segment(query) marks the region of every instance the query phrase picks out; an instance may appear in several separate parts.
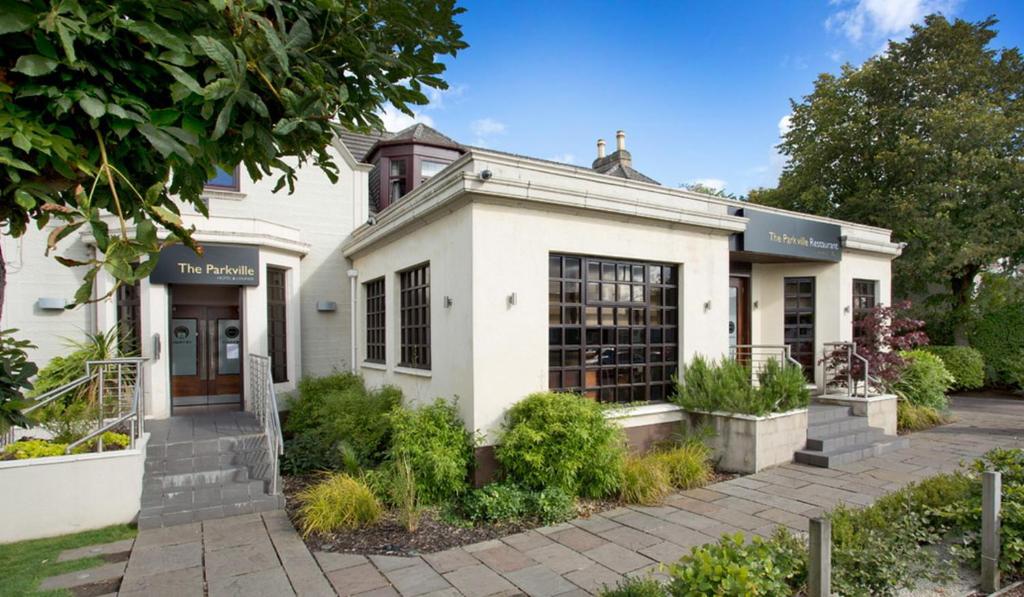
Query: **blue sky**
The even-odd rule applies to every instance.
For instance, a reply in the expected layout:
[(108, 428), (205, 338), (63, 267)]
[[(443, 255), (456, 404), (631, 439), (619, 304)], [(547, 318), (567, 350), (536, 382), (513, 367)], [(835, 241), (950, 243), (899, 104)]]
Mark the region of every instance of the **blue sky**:
[[(887, 39), (905, 38), (911, 24), (933, 10), (974, 21), (993, 15), (1000, 19), (996, 46), (1024, 46), (1024, 2), (951, 0), (800, 0), (761, 2), (688, 2), (516, 1), (475, 0), (462, 2), (469, 11), (460, 17), (469, 48), (448, 63), (449, 92), (434, 95), (432, 103), (418, 111), (417, 118), (462, 142), (588, 166), (595, 157), (595, 141), (602, 136), (613, 148), (616, 129), (624, 129), (635, 167), (669, 187), (699, 180), (741, 194), (756, 186), (774, 186), (783, 162), (775, 150), (783, 118), (789, 113), (789, 100), (809, 93), (818, 72), (837, 72), (843, 62), (860, 63), (883, 49)], [(393, 130), (409, 124), (409, 118), (388, 111), (385, 120)]]

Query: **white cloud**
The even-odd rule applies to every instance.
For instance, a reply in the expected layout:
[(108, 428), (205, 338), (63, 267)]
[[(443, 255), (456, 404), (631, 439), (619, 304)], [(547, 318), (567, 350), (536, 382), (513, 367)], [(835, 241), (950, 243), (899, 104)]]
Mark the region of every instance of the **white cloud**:
[(726, 186), (726, 181), (716, 178), (702, 178), (694, 180), (694, 183), (715, 191), (722, 191)]
[(833, 50), (827, 53), (830, 60), (834, 62), (839, 63), (843, 61), (843, 55), (842, 51), (838, 50)]
[(846, 0), (832, 4), (845, 7), (828, 17), (824, 26), (831, 31), (839, 31), (853, 42), (858, 42), (866, 37), (874, 39), (893, 36), (902, 37), (908, 33), (911, 25), (920, 21), (925, 15), (936, 12), (951, 13), (960, 0)]
[(472, 132), (479, 137), (485, 137), (491, 135), (504, 133), (506, 129), (505, 124), (492, 118), (488, 117), (473, 121), (470, 127)]
[(421, 123), (430, 126), (434, 126), (434, 121), (429, 115), (414, 111), (413, 115), (411, 116), (388, 104), (383, 111), (378, 113), (383, 123), (385, 130), (389, 132), (397, 132), (406, 128), (416, 123)]
[(569, 164), (576, 164), (576, 158), (574, 154), (566, 152), (568, 153), (557, 154), (548, 158), (551, 161)]
[(787, 114), (780, 118), (777, 125), (780, 139), (786, 135), (790, 131), (792, 127), (792, 114)]
[(423, 109), (430, 110), (441, 110), (447, 108), (447, 102), (459, 103), (468, 88), (463, 84), (455, 84), (446, 89), (442, 90), (431, 88), (426, 91), (430, 103)]

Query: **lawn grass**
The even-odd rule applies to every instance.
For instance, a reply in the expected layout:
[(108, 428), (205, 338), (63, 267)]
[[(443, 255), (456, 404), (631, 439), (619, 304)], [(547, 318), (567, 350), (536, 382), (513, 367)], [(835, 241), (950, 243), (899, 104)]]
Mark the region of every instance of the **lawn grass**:
[(65, 562), (57, 562), (57, 557), (62, 551), (91, 545), (107, 543), (134, 537), (137, 533), (136, 529), (127, 525), (117, 525), (101, 529), (51, 538), (25, 541), (0, 545), (0, 570), (2, 574), (0, 581), (0, 596), (45, 595), (69, 595), (68, 591), (39, 591), (38, 587), (41, 580), (48, 577), (102, 565), (105, 561), (98, 557), (91, 557)]

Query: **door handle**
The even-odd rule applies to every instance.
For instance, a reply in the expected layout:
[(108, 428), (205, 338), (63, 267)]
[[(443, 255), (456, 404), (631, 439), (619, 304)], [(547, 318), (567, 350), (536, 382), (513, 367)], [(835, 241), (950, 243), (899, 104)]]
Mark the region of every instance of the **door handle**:
[(199, 379), (203, 381), (207, 380), (207, 373), (208, 365), (206, 353), (208, 349), (204, 340), (206, 333), (206, 319), (199, 319), (197, 323), (196, 341), (197, 345), (197, 353), (199, 368)]

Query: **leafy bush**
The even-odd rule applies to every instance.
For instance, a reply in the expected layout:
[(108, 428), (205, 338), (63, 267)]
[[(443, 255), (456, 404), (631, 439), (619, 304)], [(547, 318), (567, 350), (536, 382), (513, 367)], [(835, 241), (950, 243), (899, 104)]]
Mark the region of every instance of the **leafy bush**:
[(783, 365), (771, 358), (758, 374), (758, 387), (754, 388), (751, 369), (745, 364), (733, 359), (725, 359), (720, 362), (710, 361), (697, 354), (691, 362), (682, 368), (674, 401), (687, 411), (710, 412), (717, 411), (761, 416), (775, 412), (781, 412), (806, 407), (811, 398), (801, 369), (794, 365)]
[(3, 454), (5, 460), (17, 460), (56, 456), (63, 456), (67, 447), (67, 443), (60, 443), (39, 439), (32, 439), (30, 440), (22, 440), (11, 443), (4, 447)]
[(667, 590), (674, 597), (701, 597), (709, 595), (771, 596), (796, 594), (803, 585), (806, 577), (806, 548), (802, 541), (780, 526), (769, 540), (755, 535), (750, 543), (746, 543), (741, 532), (731, 536), (723, 536), (718, 543), (694, 547), (689, 555), (685, 556), (669, 568), (671, 579)]
[[(101, 435), (103, 442), (104, 450), (117, 449), (125, 449), (130, 445), (131, 441), (130, 435), (108, 431)], [(74, 448), (73, 452), (77, 453), (90, 452), (96, 449), (98, 442), (96, 437)]]
[(1024, 387), (1024, 303), (1012, 302), (984, 311), (970, 333), (970, 344), (982, 354), (988, 382), (994, 385)]
[(953, 379), (952, 388), (958, 390), (968, 390), (982, 388), (985, 383), (985, 365), (983, 355), (977, 350), (968, 346), (941, 346), (932, 345), (923, 348), (928, 352), (938, 356)]
[(620, 428), (605, 419), (601, 405), (574, 394), (545, 392), (532, 394), (508, 410), (496, 450), (496, 457), (506, 478), (513, 483), (535, 490), (556, 486), (570, 495), (601, 497), (613, 494), (618, 490), (624, 450), (624, 439)]
[(342, 529), (358, 528), (375, 522), (381, 517), (381, 506), (373, 492), (362, 482), (345, 474), (335, 474), (329, 476), (322, 481), (301, 491), (297, 496), (301, 504), (299, 510), (303, 535), (308, 536), (314, 533), (324, 533)]
[(641, 457), (633, 456), (627, 457), (622, 468), (622, 479), (620, 485), (620, 499), (627, 504), (653, 505), (661, 502), (672, 489), (669, 474), (655, 454)]
[(391, 484), (392, 498), (391, 503), (395, 504), (400, 521), (409, 533), (417, 531), (420, 514), (420, 508), (418, 492), (417, 476), (409, 462), (403, 458), (393, 462), (394, 476)]
[(892, 386), (897, 395), (911, 404), (918, 406), (924, 406), (943, 411), (948, 408), (948, 400), (946, 396), (953, 379), (942, 363), (939, 357), (925, 350), (915, 349), (903, 353), (906, 364), (899, 376)]
[(504, 522), (517, 520), (525, 516), (528, 511), (528, 493), (522, 489), (514, 485), (506, 483), (493, 483), (469, 492), (463, 500), (462, 508), (464, 517), (475, 522)]
[(577, 512), (575, 499), (563, 490), (557, 487), (550, 487), (537, 492), (529, 493), (527, 501), (527, 510), (529, 515), (542, 525), (549, 525), (570, 520), (576, 516)]
[(24, 393), (33, 389), (32, 377), (37, 374), (37, 366), (28, 360), (26, 350), (36, 347), (26, 340), (19, 340), (13, 337), (15, 329), (0, 330), (0, 382), (0, 433), (4, 433), (14, 426), (29, 427), (33, 421), (21, 411), (31, 405), (24, 397)]
[(35, 416), (39, 426), (49, 432), (55, 441), (63, 443), (71, 443), (81, 438), (94, 429), (97, 425), (99, 413), (98, 408), (83, 398), (73, 398), (68, 400), (58, 399), (40, 408)]
[(652, 578), (640, 578), (628, 577), (622, 581), (613, 589), (605, 589), (600, 594), (601, 597), (668, 597), (668, 593), (665, 587), (659, 582)]
[[(86, 362), (93, 360), (106, 360), (118, 357), (132, 356), (119, 350), (119, 332), (116, 326), (108, 331), (86, 335), (84, 340), (65, 339), (65, 345), (70, 350), (69, 354), (55, 357), (39, 371), (31, 396), (37, 396), (71, 382), (86, 374)], [(82, 386), (75, 398), (92, 400), (95, 390), (93, 385)]]
[(681, 445), (656, 454), (654, 457), (667, 474), (670, 485), (675, 488), (684, 490), (697, 488), (705, 485), (711, 480), (713, 472), (711, 460), (711, 450), (702, 442), (692, 440), (685, 442)]
[(396, 408), (388, 416), (392, 431), (390, 457), (396, 461), (405, 460), (415, 472), (418, 492), (424, 503), (437, 504), (464, 493), (468, 486), (468, 475), (474, 460), (474, 435), (467, 431), (455, 405), (438, 398), (433, 404), (415, 408)]
[(929, 406), (920, 406), (912, 404), (904, 400), (900, 400), (897, 405), (897, 426), (899, 432), (912, 432), (926, 430), (947, 423), (949, 419), (945, 414)]
[(402, 399), (401, 391), (390, 386), (368, 392), (359, 376), (347, 373), (337, 373), (323, 377), (302, 379), (299, 384), (298, 394), (292, 401), (285, 429), (293, 436), (285, 444), (286, 453), (282, 462), (285, 472), (298, 473), (319, 470), (350, 469), (348, 461), (350, 454), (360, 466), (371, 467), (381, 462), (389, 444), (391, 425), (387, 413), (400, 404)]

